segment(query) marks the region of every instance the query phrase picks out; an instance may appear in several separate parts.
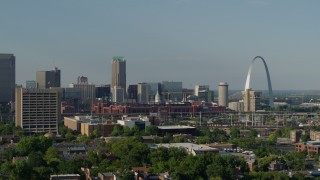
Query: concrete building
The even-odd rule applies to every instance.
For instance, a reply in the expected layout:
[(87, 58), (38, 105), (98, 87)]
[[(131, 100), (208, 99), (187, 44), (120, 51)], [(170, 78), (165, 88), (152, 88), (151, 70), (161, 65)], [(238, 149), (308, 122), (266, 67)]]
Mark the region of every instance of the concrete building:
[(135, 117), (131, 117), (123, 116), (121, 120), (117, 120), (117, 123), (123, 126), (126, 126), (130, 128), (130, 129), (134, 127), (136, 124), (140, 130), (144, 130), (147, 126), (151, 125), (151, 122), (150, 122), (148, 117), (147, 116), (141, 117), (143, 116)]
[(114, 56), (112, 62), (112, 78), (111, 87), (120, 87), (124, 90), (126, 90), (126, 60), (121, 56)]
[(3, 103), (14, 102), (15, 100), (15, 56), (12, 54), (0, 54), (0, 103)]
[(137, 89), (138, 91), (138, 103), (143, 104), (148, 104), (149, 100), (149, 85), (146, 83), (138, 83)]
[(197, 96), (199, 96), (199, 93), (202, 91), (209, 91), (209, 85), (195, 85), (194, 91), (194, 95)]
[(81, 102), (86, 104), (90, 104), (95, 100), (96, 94), (96, 89), (95, 91), (96, 86), (93, 84), (69, 84), (69, 88), (81, 89), (80, 90), (80, 98)]
[(244, 105), (243, 101), (238, 101), (240, 102), (229, 102), (228, 104), (228, 108), (234, 111), (239, 112), (243, 112), (244, 110)]
[(92, 134), (96, 130), (101, 133), (101, 136), (104, 137), (109, 137), (112, 132), (114, 127), (116, 126), (120, 126), (120, 125), (111, 121), (107, 121), (103, 123), (91, 123), (93, 122), (87, 123), (81, 123), (81, 133), (82, 135), (86, 135), (88, 136)]
[(23, 128), (25, 132), (38, 133), (43, 132), (47, 132), (58, 133), (58, 123), (60, 119), (61, 111), (61, 100), (60, 93), (59, 89), (32, 89), (16, 88), (16, 107), (15, 122), (16, 126)]
[(46, 89), (52, 87), (61, 87), (61, 72), (56, 66), (53, 70), (49, 71), (37, 71), (36, 75), (37, 87), (40, 89)]
[(261, 109), (261, 105), (260, 104), (261, 100), (261, 96), (262, 92), (253, 91), (252, 89), (247, 89), (244, 91), (242, 91), (243, 96), (244, 108), (244, 112), (254, 112)]
[(122, 87), (118, 86), (114, 86), (112, 89), (112, 102), (117, 103), (115, 104), (120, 104), (125, 102), (125, 91)]
[(219, 149), (210, 147), (205, 145), (200, 145), (192, 143), (167, 143), (169, 144), (163, 143), (165, 144), (159, 144), (149, 145), (150, 148), (152, 148), (156, 149), (162, 147), (169, 148), (173, 147), (185, 149), (186, 150), (188, 154), (190, 154), (194, 156), (199, 155), (206, 153), (213, 153), (217, 154), (219, 153)]
[(27, 80), (29, 81), (26, 81), (26, 87), (25, 85), (26, 89), (28, 89), (37, 88), (37, 84), (36, 81), (31, 80)]
[(73, 117), (64, 117), (64, 125), (70, 129), (74, 131), (82, 132), (81, 133), (82, 135), (86, 135), (88, 136), (94, 132), (94, 130), (98, 130), (101, 134), (101, 136), (106, 137), (108, 137), (112, 132), (114, 127), (116, 126), (120, 126), (120, 125), (107, 120), (108, 121), (103, 121), (96, 117), (86, 116), (75, 116)]
[(60, 174), (58, 175), (50, 175), (50, 180), (80, 180), (81, 178), (82, 177), (78, 174)]
[(173, 102), (181, 101), (183, 98), (183, 83), (181, 82), (167, 81), (163, 81), (162, 84), (162, 90), (164, 94), (163, 95), (166, 100), (169, 101), (169, 100)]
[(209, 89), (209, 85), (195, 85), (194, 91), (194, 95), (197, 96), (198, 100), (198, 101), (213, 102), (214, 100), (214, 92)]
[(221, 106), (227, 107), (228, 105), (228, 84), (225, 82), (220, 82), (218, 86), (218, 105)]
[(320, 131), (316, 131), (310, 130), (310, 139), (313, 141), (320, 141)]

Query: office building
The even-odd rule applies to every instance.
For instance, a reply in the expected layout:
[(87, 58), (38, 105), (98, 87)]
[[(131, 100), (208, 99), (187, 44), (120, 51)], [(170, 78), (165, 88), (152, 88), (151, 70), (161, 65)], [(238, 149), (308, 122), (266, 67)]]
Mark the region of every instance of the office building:
[(220, 82), (218, 86), (218, 105), (221, 106), (227, 107), (228, 105), (228, 84), (225, 82)]
[(80, 97), (81, 95), (80, 99), (82, 103), (87, 104), (91, 104), (95, 99), (96, 95), (95, 92), (96, 94), (96, 89), (94, 88), (96, 88), (94, 84), (69, 84), (69, 87), (72, 88), (80, 89)]
[(114, 56), (112, 62), (112, 78), (111, 87), (120, 87), (125, 90), (126, 90), (126, 60), (121, 56)]
[(96, 98), (103, 100), (111, 100), (111, 91), (110, 84), (106, 85), (103, 85), (96, 87)]
[(162, 85), (163, 95), (166, 100), (169, 101), (177, 102), (178, 101), (182, 101), (183, 95), (183, 91), (182, 93), (183, 87), (183, 86), (182, 82), (164, 81), (163, 80)]
[(60, 89), (32, 89), (16, 88), (16, 111), (15, 117), (16, 115), (15, 122), (16, 126), (23, 128), (25, 132), (34, 133), (47, 132), (58, 133), (58, 123), (60, 119), (61, 110), (61, 106)]
[(130, 103), (134, 103), (138, 102), (138, 85), (129, 85), (127, 91), (127, 102)]
[(122, 87), (118, 86), (118, 87), (116, 86), (112, 88), (112, 102), (117, 103), (115, 104), (120, 104), (125, 102), (125, 91)]
[(30, 80), (28, 81), (26, 81), (26, 89), (28, 89), (37, 88), (37, 84), (36, 81)]
[(12, 102), (16, 101), (15, 100), (15, 56), (12, 54), (0, 54), (0, 103), (4, 103), (6, 104), (11, 101)]
[(245, 91), (242, 91), (243, 97), (244, 108), (244, 112), (254, 112), (261, 109), (261, 104), (260, 106), (262, 92), (253, 91), (250, 87), (250, 89), (246, 89)]
[(202, 91), (209, 91), (209, 85), (195, 85), (194, 94), (195, 96), (199, 96), (199, 93)]
[(228, 108), (231, 110), (238, 112), (243, 112), (244, 110), (244, 105), (243, 101), (238, 101), (240, 102), (229, 102), (228, 104)]
[(198, 97), (198, 101), (213, 102), (214, 100), (214, 93), (213, 91), (209, 89), (209, 85), (195, 85), (194, 94), (194, 95)]
[(138, 103), (143, 104), (148, 104), (149, 100), (149, 87), (147, 83), (138, 83)]
[(61, 72), (56, 66), (53, 70), (49, 71), (37, 71), (36, 75), (37, 87), (40, 89), (46, 89), (52, 87), (61, 87)]

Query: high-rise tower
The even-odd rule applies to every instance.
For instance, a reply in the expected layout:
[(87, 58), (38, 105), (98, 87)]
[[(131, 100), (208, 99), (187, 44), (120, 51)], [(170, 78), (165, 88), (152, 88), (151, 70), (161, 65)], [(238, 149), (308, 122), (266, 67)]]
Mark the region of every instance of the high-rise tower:
[(53, 70), (49, 71), (37, 71), (36, 76), (37, 85), (39, 89), (46, 89), (52, 87), (61, 87), (61, 72), (56, 66)]
[(7, 103), (15, 100), (15, 56), (12, 54), (0, 54), (0, 103)]
[(218, 105), (221, 106), (227, 107), (228, 105), (228, 84), (225, 82), (220, 82), (218, 86)]
[(118, 87), (120, 87), (124, 89), (122, 90), (126, 90), (126, 60), (121, 56), (114, 56), (112, 62), (112, 77), (111, 88)]

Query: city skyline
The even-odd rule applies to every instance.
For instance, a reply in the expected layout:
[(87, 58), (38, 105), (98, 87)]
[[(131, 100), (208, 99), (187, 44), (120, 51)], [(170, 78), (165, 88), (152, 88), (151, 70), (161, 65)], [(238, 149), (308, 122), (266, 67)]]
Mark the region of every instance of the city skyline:
[[(316, 75), (320, 64), (318, 60), (319, 35), (320, 25), (315, 22), (315, 17), (319, 16), (318, 8), (320, 2), (316, 1), (303, 2), (299, 1), (248, 0), (238, 1), (200, 1), (190, 0), (156, 1), (151, 2), (144, 0), (136, 2), (127, 1), (117, 2), (58, 1), (46, 2), (34, 0), (26, 2), (15, 2), (9, 1), (3, 2), (0, 8), (1, 32), (0, 53), (13, 53), (16, 58), (16, 83), (24, 85), (26, 80), (35, 80), (37, 71), (47, 70), (57, 66), (61, 71), (61, 85), (65, 88), (68, 84), (76, 82), (76, 78), (81, 75), (88, 77), (89, 81), (97, 85), (102, 84), (111, 84), (111, 64), (113, 56), (124, 56), (127, 60), (127, 85), (142, 82), (182, 81), (185, 88), (192, 88), (198, 84), (209, 84), (211, 89), (217, 89), (219, 82), (227, 82), (231, 90), (243, 90), (246, 76), (251, 60), (256, 56), (262, 56), (268, 64), (274, 90), (320, 90)], [(254, 65), (251, 83), (253, 89), (266, 90), (267, 86), (263, 63), (259, 62)]]

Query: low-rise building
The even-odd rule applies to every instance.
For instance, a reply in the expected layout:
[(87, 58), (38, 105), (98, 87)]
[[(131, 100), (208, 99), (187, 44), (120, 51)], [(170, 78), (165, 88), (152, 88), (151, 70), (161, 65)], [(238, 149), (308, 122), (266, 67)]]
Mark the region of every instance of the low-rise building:
[(168, 148), (173, 147), (185, 149), (187, 153), (194, 155), (198, 155), (206, 153), (219, 153), (219, 150), (217, 148), (213, 148), (205, 145), (201, 145), (190, 143), (166, 143), (162, 144), (157, 144), (149, 145), (150, 148), (154, 148), (156, 149), (160, 147), (164, 147)]
[(306, 143), (299, 143), (295, 144), (295, 148), (297, 152), (307, 152), (309, 154), (320, 154), (320, 141), (309, 141)]
[(310, 139), (313, 141), (320, 141), (320, 131), (312, 131), (311, 129), (310, 134)]
[(147, 116), (141, 117), (143, 116), (135, 117), (131, 117), (124, 116), (121, 120), (117, 120), (117, 123), (123, 126), (126, 126), (130, 128), (130, 129), (134, 127), (135, 126), (139, 126), (137, 127), (141, 130), (144, 130), (147, 126), (151, 125), (151, 124), (148, 117)]
[(115, 174), (110, 172), (106, 173), (98, 173), (98, 176), (99, 180), (116, 180), (117, 178)]
[(89, 136), (91, 134), (96, 130), (100, 132), (101, 134), (101, 136), (105, 137), (110, 136), (110, 135), (112, 132), (114, 127), (116, 126), (120, 126), (120, 125), (111, 121), (107, 121), (104, 123), (81, 123), (81, 134)]
[(50, 175), (50, 180), (80, 180), (80, 175), (78, 174), (62, 174), (58, 175)]
[(188, 134), (195, 135), (196, 129), (195, 127), (189, 126), (178, 125), (175, 125), (171, 126), (158, 126), (159, 132), (161, 136), (163, 136), (167, 134), (171, 135), (178, 134)]
[(65, 117), (64, 120), (64, 125), (70, 129), (74, 130), (75, 131), (81, 132), (82, 135), (86, 135), (88, 136), (94, 132), (96, 130), (98, 130), (101, 134), (101, 136), (105, 137), (109, 136), (112, 132), (114, 127), (116, 126), (120, 126), (120, 125), (109, 120), (104, 121), (94, 117), (90, 116), (75, 116), (73, 117)]

